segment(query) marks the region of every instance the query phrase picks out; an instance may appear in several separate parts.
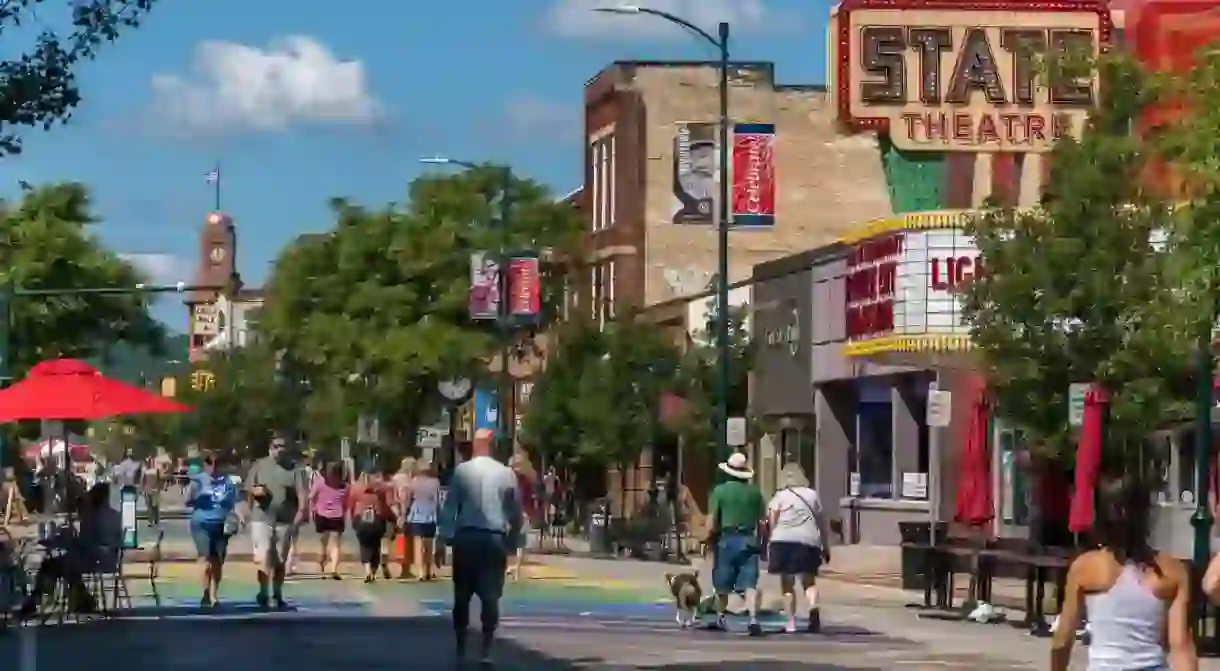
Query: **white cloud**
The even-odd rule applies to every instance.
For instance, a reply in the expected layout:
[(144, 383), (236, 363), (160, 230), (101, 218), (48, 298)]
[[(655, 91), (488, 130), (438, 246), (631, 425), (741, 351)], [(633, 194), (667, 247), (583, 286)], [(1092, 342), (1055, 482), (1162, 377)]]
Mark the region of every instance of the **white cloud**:
[(125, 253), (119, 255), (122, 259), (130, 263), (143, 273), (150, 282), (158, 284), (171, 284), (181, 281), (188, 281), (190, 272), (188, 264), (172, 254), (156, 253)]
[(509, 125), (515, 133), (533, 135), (545, 135), (563, 138), (578, 136), (580, 115), (582, 109), (578, 103), (567, 105), (539, 97), (533, 94), (519, 93), (509, 98), (505, 111)]
[(593, 11), (599, 7), (612, 7), (617, 5), (630, 4), (666, 11), (686, 20), (714, 35), (719, 22), (727, 20), (735, 31), (760, 28), (769, 15), (763, 0), (639, 0), (628, 3), (611, 0), (557, 0), (547, 17), (549, 26), (554, 32), (567, 37), (591, 38), (656, 37), (680, 34), (681, 29), (658, 17), (641, 15), (619, 15)]
[(223, 41), (206, 41), (198, 45), (191, 75), (157, 74), (152, 79), (152, 120), (161, 129), (177, 134), (197, 135), (242, 132), (281, 132), (296, 124), (321, 123), (366, 125), (379, 121), (382, 105), (370, 94), (364, 63), (359, 60), (340, 60), (315, 39), (305, 36), (292, 36), (270, 45), (266, 49)]

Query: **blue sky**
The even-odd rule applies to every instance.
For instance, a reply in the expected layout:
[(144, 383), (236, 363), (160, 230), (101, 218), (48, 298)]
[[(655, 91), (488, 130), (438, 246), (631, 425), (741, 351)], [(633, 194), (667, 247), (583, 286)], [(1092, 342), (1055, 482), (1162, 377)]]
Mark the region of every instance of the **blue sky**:
[[(2, 193), (15, 193), (18, 182), (82, 181), (94, 190), (102, 237), (118, 251), (138, 255), (159, 281), (188, 280), (197, 253), (196, 234), (213, 201), (203, 177), (219, 158), (222, 166), (222, 205), (239, 227), (239, 265), (246, 283), (260, 284), (280, 247), (299, 233), (326, 229), (330, 223), (325, 203), (331, 196), (347, 196), (371, 205), (404, 198), (408, 182), (421, 172), (420, 156), (439, 154), (470, 160), (499, 160), (563, 193), (579, 185), (582, 83), (614, 59), (713, 59), (711, 48), (650, 16), (615, 17), (590, 12), (600, 0), (448, 0), (444, 2), (355, 0), (338, 3), (315, 0), (160, 0), (142, 28), (124, 37), (81, 71), (84, 102), (70, 125), (27, 135), (24, 155), (3, 159)], [(735, 59), (775, 61), (781, 83), (824, 83), (829, 0), (657, 0), (639, 3), (673, 11), (713, 31), (719, 19), (733, 22)], [(170, 300), (157, 314), (182, 329), (186, 312)]]

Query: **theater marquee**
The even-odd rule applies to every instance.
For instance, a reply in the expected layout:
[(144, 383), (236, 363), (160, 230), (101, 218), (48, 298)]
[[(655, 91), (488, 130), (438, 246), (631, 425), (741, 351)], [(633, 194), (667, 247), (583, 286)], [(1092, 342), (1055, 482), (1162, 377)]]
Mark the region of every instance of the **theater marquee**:
[(1066, 80), (1048, 85), (1039, 65), (1039, 55), (1062, 50), (1096, 50), (1110, 40), (1111, 22), (1104, 0), (1063, 0), (1055, 2), (1024, 0), (961, 2), (953, 0), (844, 0), (835, 13), (832, 35), (835, 58), (835, 86), (841, 120), (855, 130), (884, 132), (899, 149), (936, 151), (1031, 152), (1049, 151), (1057, 138), (1080, 133), (1097, 91), (1094, 79)]

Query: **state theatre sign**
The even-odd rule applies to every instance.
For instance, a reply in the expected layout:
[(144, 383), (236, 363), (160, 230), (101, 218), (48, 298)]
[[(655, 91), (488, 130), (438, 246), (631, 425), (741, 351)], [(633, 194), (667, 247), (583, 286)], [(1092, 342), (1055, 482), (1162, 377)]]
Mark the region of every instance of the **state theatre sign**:
[(1044, 54), (1096, 52), (1110, 40), (1111, 22), (1105, 0), (1000, 0), (963, 3), (958, 0), (844, 0), (833, 17), (834, 84), (840, 120), (853, 130), (882, 132), (898, 147), (905, 150), (1047, 152), (1060, 137), (1080, 134), (1098, 86), (1094, 78), (1066, 78), (1050, 83), (1039, 64)]

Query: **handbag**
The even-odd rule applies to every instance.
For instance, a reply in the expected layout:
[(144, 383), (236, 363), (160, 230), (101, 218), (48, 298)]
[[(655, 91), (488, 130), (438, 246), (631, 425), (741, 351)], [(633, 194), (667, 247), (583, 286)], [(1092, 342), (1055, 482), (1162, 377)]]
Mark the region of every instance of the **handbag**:
[(223, 522), (222, 532), (225, 537), (231, 537), (237, 534), (240, 529), (240, 522), (234, 513), (230, 513), (226, 517)]

